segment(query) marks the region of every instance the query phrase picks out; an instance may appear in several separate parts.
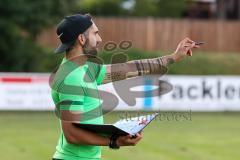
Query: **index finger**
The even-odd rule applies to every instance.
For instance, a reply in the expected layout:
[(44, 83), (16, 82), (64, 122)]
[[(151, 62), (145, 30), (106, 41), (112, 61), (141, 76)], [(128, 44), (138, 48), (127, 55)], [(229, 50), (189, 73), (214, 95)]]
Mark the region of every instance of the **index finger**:
[(194, 41), (187, 37), (186, 39), (185, 37), (185, 42), (196, 43)]

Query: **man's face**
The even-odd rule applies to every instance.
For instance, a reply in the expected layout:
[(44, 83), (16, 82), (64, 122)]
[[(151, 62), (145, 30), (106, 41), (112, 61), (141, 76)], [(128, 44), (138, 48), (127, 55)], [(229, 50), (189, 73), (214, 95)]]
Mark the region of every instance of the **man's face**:
[(98, 32), (99, 32), (97, 27), (94, 22), (91, 27), (84, 33), (85, 39), (86, 37), (86, 41), (84, 45), (83, 44), (83, 49), (85, 54), (95, 55), (97, 54), (99, 45), (102, 41), (102, 40)]

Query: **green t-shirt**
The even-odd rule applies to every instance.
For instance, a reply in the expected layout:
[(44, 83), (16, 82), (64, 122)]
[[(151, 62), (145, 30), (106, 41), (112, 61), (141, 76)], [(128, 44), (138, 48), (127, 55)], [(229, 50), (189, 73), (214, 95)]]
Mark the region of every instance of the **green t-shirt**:
[[(84, 64), (80, 66), (70, 61), (68, 61), (64, 58), (54, 77), (54, 85), (52, 85), (52, 97), (55, 104), (59, 110), (69, 110), (74, 113), (74, 111), (79, 111), (82, 113), (88, 113), (87, 115), (83, 114), (85, 118), (80, 118), (79, 122), (83, 123), (92, 124), (103, 124), (103, 120), (101, 104), (102, 102), (99, 97), (97, 86), (101, 84), (106, 73), (106, 66), (91, 62), (88, 61)], [(54, 156), (54, 158), (58, 159), (71, 160), (77, 160), (100, 159), (101, 157), (101, 146), (80, 145), (74, 144), (69, 144), (66, 140), (61, 128), (61, 132)], [(60, 102), (72, 100), (72, 103), (67, 105), (64, 104), (58, 105)]]

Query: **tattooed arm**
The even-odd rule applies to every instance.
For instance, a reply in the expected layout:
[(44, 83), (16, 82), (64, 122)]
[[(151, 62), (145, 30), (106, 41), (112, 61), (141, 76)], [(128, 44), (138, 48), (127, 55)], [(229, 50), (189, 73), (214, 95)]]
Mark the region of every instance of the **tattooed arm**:
[(107, 65), (107, 73), (103, 81), (103, 83), (107, 83), (115, 81), (123, 80), (127, 78), (135, 77), (140, 76), (152, 74), (157, 74), (161, 75), (167, 72), (167, 67), (175, 62), (179, 61), (185, 57), (188, 56), (192, 56), (192, 52), (191, 49), (194, 48), (198, 48), (199, 46), (194, 44), (196, 43), (188, 38), (186, 38), (180, 42), (176, 50), (173, 54), (151, 59), (135, 60), (124, 63), (113, 64)]
[(127, 78), (135, 77), (140, 76), (152, 74), (160, 74), (158, 75), (164, 74), (167, 70), (167, 66), (175, 62), (174, 56), (172, 55), (167, 55), (162, 57), (150, 59), (137, 60), (129, 61), (125, 63), (120, 63), (116, 64), (106, 65), (107, 67), (107, 73), (103, 81), (103, 83), (107, 83), (115, 81), (123, 80)]

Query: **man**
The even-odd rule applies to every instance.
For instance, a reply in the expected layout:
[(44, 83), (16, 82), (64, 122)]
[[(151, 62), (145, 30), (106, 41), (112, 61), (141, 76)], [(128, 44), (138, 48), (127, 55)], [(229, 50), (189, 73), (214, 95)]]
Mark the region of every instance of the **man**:
[[(101, 103), (97, 88), (97, 85), (122, 80), (127, 78), (152, 74), (161, 74), (163, 68), (188, 56), (192, 56), (192, 48), (198, 48), (199, 46), (193, 41), (188, 38), (186, 38), (180, 42), (176, 50), (173, 54), (157, 58), (131, 61), (115, 64), (103, 65), (90, 61), (89, 58), (95, 56), (97, 53), (99, 44), (102, 42), (97, 26), (93, 21), (90, 15), (85, 15), (78, 14), (66, 17), (58, 24), (57, 32), (58, 36), (62, 43), (55, 51), (57, 53), (61, 53), (66, 52), (62, 62), (54, 76), (52, 86), (52, 97), (57, 108), (61, 126), (61, 133), (57, 147), (53, 159), (70, 160), (97, 160), (101, 159), (101, 150), (100, 146), (108, 146), (113, 149), (117, 149), (121, 146), (135, 146), (142, 138), (141, 133), (137, 134), (136, 137), (131, 137), (130, 135), (117, 137), (109, 137), (96, 134), (82, 129), (76, 128), (73, 124), (73, 122), (78, 122), (90, 124), (103, 124), (103, 118), (101, 108), (98, 107)], [(84, 113), (90, 113), (88, 115)]]

